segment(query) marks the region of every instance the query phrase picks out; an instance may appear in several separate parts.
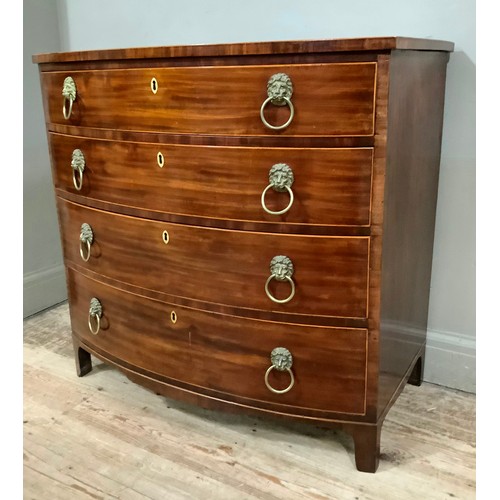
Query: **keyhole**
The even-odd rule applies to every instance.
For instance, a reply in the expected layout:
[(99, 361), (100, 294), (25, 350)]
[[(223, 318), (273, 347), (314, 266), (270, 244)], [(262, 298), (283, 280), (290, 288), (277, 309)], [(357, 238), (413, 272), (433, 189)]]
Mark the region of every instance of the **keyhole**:
[(157, 157), (157, 161), (160, 168), (163, 168), (164, 164), (164, 157), (162, 153), (160, 152), (158, 152)]
[(156, 79), (154, 78), (152, 78), (151, 83), (151, 89), (154, 94), (156, 94), (158, 89), (158, 84)]
[(172, 311), (170, 315), (171, 321), (175, 324), (177, 320), (177, 316), (175, 311)]
[(164, 230), (162, 236), (163, 242), (166, 244), (170, 243), (169, 242), (169, 235), (168, 231)]

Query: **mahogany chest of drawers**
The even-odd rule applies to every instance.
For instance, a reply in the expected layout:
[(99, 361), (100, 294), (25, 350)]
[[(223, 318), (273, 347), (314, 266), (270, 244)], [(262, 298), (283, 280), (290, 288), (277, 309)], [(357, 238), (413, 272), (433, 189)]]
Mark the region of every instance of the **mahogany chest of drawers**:
[(407, 381), (420, 384), (423, 370), (447, 60), (454, 45), (448, 42), (402, 38), (357, 39), (163, 47), (35, 55), (40, 75), (65, 264), (77, 371), (79, 377), (91, 371), (91, 354), (119, 368), (132, 380), (169, 397), (183, 399), (208, 408), (273, 415), (340, 427), (354, 436), (357, 469), (372, 472), (377, 468), (382, 421)]

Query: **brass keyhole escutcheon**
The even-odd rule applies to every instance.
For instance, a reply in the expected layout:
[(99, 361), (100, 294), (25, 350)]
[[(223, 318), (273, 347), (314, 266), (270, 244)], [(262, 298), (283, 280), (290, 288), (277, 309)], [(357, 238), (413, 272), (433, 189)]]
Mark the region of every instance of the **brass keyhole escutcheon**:
[(169, 235), (168, 231), (164, 230), (162, 234), (162, 238), (164, 243), (167, 244), (169, 243)]
[(162, 153), (160, 152), (158, 152), (157, 155), (157, 162), (159, 167), (162, 168), (163, 168), (164, 164), (164, 157)]
[(171, 322), (175, 324), (177, 321), (177, 315), (175, 311), (171, 311), (170, 317), (171, 321)]
[(156, 79), (156, 78), (153, 77), (151, 81), (151, 89), (154, 95), (155, 94), (156, 94), (158, 90), (158, 83)]

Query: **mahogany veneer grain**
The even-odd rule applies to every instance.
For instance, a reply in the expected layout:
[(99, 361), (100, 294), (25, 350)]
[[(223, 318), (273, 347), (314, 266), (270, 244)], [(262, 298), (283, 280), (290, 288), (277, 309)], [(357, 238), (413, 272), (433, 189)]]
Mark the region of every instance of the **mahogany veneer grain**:
[[(86, 344), (142, 370), (193, 386), (223, 393), (230, 399), (235, 396), (248, 400), (247, 405), (259, 406), (259, 402), (266, 401), (278, 407), (289, 406), (316, 409), (339, 413), (365, 414), (366, 357), (367, 353), (367, 330), (308, 326), (244, 319), (189, 309), (123, 292), (70, 270), (68, 276), (70, 294), (70, 309), (73, 330)], [(264, 374), (270, 364), (270, 352), (277, 346), (286, 346), (292, 354), (296, 384), (293, 391), (282, 395), (273, 394), (265, 387)], [(88, 326), (88, 305), (92, 297), (97, 297), (103, 305), (102, 328), (96, 336), (91, 333)], [(270, 376), (270, 382), (278, 389), (286, 387), (290, 381), (288, 373), (274, 370)], [(328, 379), (329, 390), (324, 394), (323, 382)], [(281, 408), (282, 411), (300, 411), (300, 409)], [(176, 315), (176, 323), (171, 320), (172, 310)]]
[[(367, 313), (367, 301), (369, 237), (337, 237), (290, 235), (233, 231), (167, 223), (113, 214), (81, 206), (58, 199), (57, 204), (62, 232), (64, 256), (66, 261), (82, 266), (105, 276), (141, 287), (199, 300), (238, 307), (297, 314), (365, 318)], [(264, 287), (270, 274), (269, 263), (275, 255), (286, 255), (292, 260), (295, 270), (292, 278), (296, 287), (295, 297), (287, 304), (276, 304), (267, 297)], [(82, 223), (90, 224), (94, 234), (90, 258), (86, 263), (80, 257), (80, 231)], [(290, 294), (290, 283), (274, 280), (268, 287), (277, 298), (284, 299)], [(165, 244), (162, 237), (165, 230), (169, 233), (169, 243)]]
[[(251, 135), (276, 135), (276, 132), (265, 127), (260, 118), (260, 108), (267, 96), (267, 82), (276, 72), (290, 75), (294, 90), (291, 98), (296, 115), (290, 126), (279, 132), (281, 136), (369, 136), (373, 134), (376, 63), (337, 63), (333, 64), (273, 65), (216, 67), (212, 66), (113, 70), (48, 72), (40, 74), (48, 123), (76, 125), (82, 127), (92, 127), (141, 131), (155, 131), (194, 134)], [(69, 121), (63, 117), (61, 93), (66, 76), (70, 76), (75, 80), (77, 95)], [(265, 107), (266, 118), (272, 124), (278, 125), (286, 122), (290, 113), (288, 106), (277, 106), (270, 104)], [(151, 89), (151, 78), (156, 78), (158, 87), (156, 95)], [(318, 127), (318, 114), (323, 124)]]
[[(49, 134), (51, 154), (53, 159), (55, 187), (91, 200), (98, 200), (187, 217), (200, 217), (250, 222), (349, 226), (370, 225), (370, 211), (373, 148), (271, 148), (188, 146), (100, 140), (94, 140), (57, 134)], [(294, 203), (286, 214), (272, 215), (265, 212), (261, 204), (261, 194), (269, 184), (269, 170), (276, 163), (288, 163), (294, 174)], [(79, 148), (85, 156), (86, 164), (82, 189), (78, 192), (73, 183), (71, 163), (72, 152)], [(266, 206), (275, 213), (287, 206), (290, 198), (287, 192), (280, 193), (270, 188), (265, 197)], [(160, 168), (157, 158), (160, 152), (165, 164)]]
[(344, 52), (390, 51), (395, 49), (440, 51), (453, 52), (454, 43), (447, 41), (406, 37), (372, 37), (368, 38), (356, 38), (313, 40), (256, 42), (225, 44), (209, 44), (157, 47), (144, 47), (121, 49), (82, 51), (62, 53), (38, 54), (33, 56), (33, 62), (40, 64), (49, 63), (59, 63), (71, 61), (96, 61), (145, 59), (158, 58), (163, 59), (185, 57), (189, 58), (231, 56), (244, 56), (274, 54), (282, 55), (300, 53), (315, 53), (313, 54)]
[[(377, 38), (123, 49), (34, 56), (39, 64), (69, 290), (77, 372), (81, 376), (91, 371), (91, 354), (123, 370), (131, 379), (162, 394), (220, 410), (262, 413), (341, 427), (354, 436), (357, 469), (373, 473), (377, 469), (381, 428), (384, 418), (406, 383), (420, 384), (423, 369), (446, 72), (451, 42), (390, 37)], [(267, 130), (258, 118), (269, 75), (285, 71), (293, 78), (296, 117), (284, 131)], [(289, 163), (297, 177), (293, 187), (296, 199), (290, 212), (282, 216), (266, 215), (260, 206), (260, 194), (267, 185), (267, 172), (274, 162)], [(262, 380), (274, 344), (293, 346), (297, 386), (280, 397), (267, 391)], [(296, 297), (283, 306), (271, 303), (263, 291), (271, 257), (287, 254), (295, 264)], [(77, 80), (78, 95), (70, 120), (62, 119), (62, 82), (69, 73)], [(73, 148), (83, 149), (88, 160), (81, 192), (72, 188), (70, 155)], [(103, 331), (93, 337), (86, 326), (90, 296), (103, 296)], [(78, 252), (81, 222), (89, 222), (96, 233), (89, 262), (83, 263)], [(288, 109), (270, 105), (265, 114), (273, 124), (288, 119)], [(269, 208), (282, 207), (283, 194), (269, 193)], [(273, 283), (272, 289), (280, 298), (289, 292), (287, 283)], [(158, 81), (158, 93), (153, 96), (149, 84), (154, 75)], [(162, 170), (155, 162), (159, 149), (166, 157)], [(179, 313), (178, 323), (172, 324), (168, 313), (174, 307)], [(167, 229), (171, 239), (166, 246), (160, 236)], [(272, 373), (276, 385), (284, 381)]]

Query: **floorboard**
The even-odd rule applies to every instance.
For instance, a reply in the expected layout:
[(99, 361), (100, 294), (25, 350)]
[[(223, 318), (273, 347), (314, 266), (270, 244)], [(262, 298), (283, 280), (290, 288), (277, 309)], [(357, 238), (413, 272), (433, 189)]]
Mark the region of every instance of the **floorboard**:
[(128, 380), (124, 375), (94, 359), (94, 370), (85, 377), (78, 378), (75, 373), (67, 303), (27, 319), (24, 323), (24, 500), (134, 499), (230, 499), (402, 500), (411, 499), (475, 499), (475, 395), (424, 383), (421, 387), (407, 386), (387, 417), (382, 430), (380, 467), (375, 475), (355, 471), (352, 439), (342, 432), (322, 429), (309, 425), (213, 412), (158, 396)]

